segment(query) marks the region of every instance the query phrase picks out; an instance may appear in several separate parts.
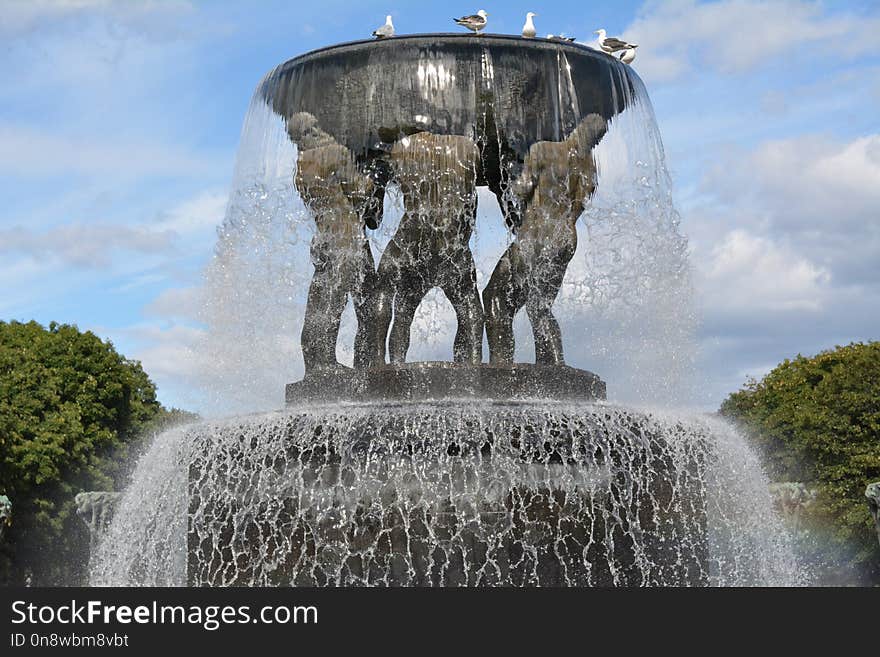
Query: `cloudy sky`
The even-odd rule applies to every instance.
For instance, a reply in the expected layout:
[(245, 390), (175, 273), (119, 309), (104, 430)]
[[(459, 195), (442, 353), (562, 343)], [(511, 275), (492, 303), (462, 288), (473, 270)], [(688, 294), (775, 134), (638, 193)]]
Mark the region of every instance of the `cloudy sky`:
[[(242, 122), (255, 84), (274, 64), (314, 48), (364, 37), (390, 12), (400, 33), (449, 30), (451, 16), (474, 12), (478, 7), (462, 3), (382, 2), (239, 2), (167, 0), (0, 0), (0, 226), (0, 319), (72, 322), (111, 340), (125, 355), (142, 360), (166, 404), (184, 403), (184, 353), (201, 328), (179, 314), (212, 254), (214, 231), (224, 212)], [(538, 11), (538, 30), (587, 38), (600, 26), (641, 44), (635, 66), (651, 93), (665, 145), (683, 230), (689, 238), (702, 321), (699, 334), (701, 375), (706, 382), (694, 404), (712, 408), (750, 375), (760, 376), (784, 358), (854, 341), (880, 338), (880, 42), (880, 6), (876, 1), (732, 0), (711, 1), (485, 2), (494, 32), (518, 33), (526, 10)]]

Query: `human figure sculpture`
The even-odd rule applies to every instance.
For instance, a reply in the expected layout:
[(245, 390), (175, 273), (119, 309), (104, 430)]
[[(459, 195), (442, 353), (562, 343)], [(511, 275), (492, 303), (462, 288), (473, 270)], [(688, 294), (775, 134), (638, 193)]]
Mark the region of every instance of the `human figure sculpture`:
[(492, 365), (513, 363), (514, 352), (513, 320), (517, 312), (525, 305), (534, 335), (536, 365), (563, 365), (564, 360), (561, 330), (551, 308), (560, 290), (567, 267), (577, 248), (576, 222), (596, 186), (596, 164), (592, 152), (607, 130), (607, 122), (598, 114), (589, 114), (567, 138), (561, 142), (541, 141), (532, 145), (525, 159), (522, 173), (514, 184), (514, 193), (520, 198), (522, 223), (516, 228), (516, 238), (499, 261), (483, 293), (487, 335)]
[(12, 504), (9, 498), (5, 495), (0, 495), (0, 541), (2, 541), (6, 528), (12, 524)]
[[(368, 161), (358, 162), (358, 169), (366, 174), (372, 184), (372, 196), (358, 209), (367, 228), (376, 229), (381, 222), (385, 189), (388, 178), (387, 163), (381, 158), (373, 158)], [(287, 132), (292, 142), (297, 145), (300, 152), (325, 146), (335, 146), (340, 144), (335, 138), (321, 128), (316, 117), (312, 114), (307, 112), (299, 112), (290, 116), (287, 120)]]
[(786, 521), (790, 523), (794, 531), (799, 531), (802, 516), (815, 502), (818, 490), (809, 488), (803, 482), (778, 482), (770, 484), (769, 488), (774, 504)]
[(394, 236), (382, 255), (378, 270), (376, 353), (378, 362), (384, 362), (386, 334), (390, 362), (397, 365), (405, 362), (410, 340), (410, 330), (418, 305), (431, 288), (440, 287), (455, 309), (458, 324), (453, 347), (454, 361), (477, 364), (482, 360), (483, 312), (476, 284), (476, 270), (469, 244), (476, 215), (476, 178), (479, 153), (476, 144), (468, 137), (420, 132), (399, 140), (392, 148), (390, 156), (395, 176), (404, 198), (405, 213)]
[(880, 541), (880, 482), (876, 482), (868, 485), (865, 494), (868, 501), (869, 509), (875, 524), (877, 532), (878, 541)]
[(104, 491), (79, 492), (75, 497), (76, 513), (89, 528), (91, 556), (94, 556), (97, 544), (102, 534), (110, 524), (117, 505), (121, 497), (121, 493)]
[[(322, 140), (319, 146), (299, 151), (295, 181), (296, 187), (314, 216), (316, 232), (311, 245), (311, 255), (314, 271), (308, 294), (301, 337), (301, 341), (306, 377), (317, 370), (341, 367), (336, 359), (336, 345), (342, 316), (349, 296), (352, 300), (358, 323), (354, 347), (354, 365), (358, 370), (371, 366), (375, 341), (371, 336), (375, 326), (373, 297), (376, 280), (375, 265), (365, 233), (365, 216), (373, 202), (372, 183), (368, 177), (360, 173), (349, 150), (336, 142)], [(304, 138), (303, 145), (311, 145)]]

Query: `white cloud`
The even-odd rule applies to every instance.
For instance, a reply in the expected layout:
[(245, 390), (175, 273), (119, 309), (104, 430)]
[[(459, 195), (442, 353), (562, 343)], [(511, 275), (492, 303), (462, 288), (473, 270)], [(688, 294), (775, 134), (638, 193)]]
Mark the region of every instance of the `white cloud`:
[(125, 338), (147, 345), (135, 351), (135, 355), (144, 365), (146, 370), (152, 375), (170, 378), (184, 378), (191, 373), (195, 356), (193, 348), (203, 337), (204, 331), (198, 328), (179, 324), (139, 324), (120, 331), (127, 337)]
[(213, 176), (232, 165), (228, 153), (219, 159), (215, 153), (201, 153), (186, 119), (195, 115), (186, 95), (190, 90), (199, 52), (217, 32), (216, 21), (205, 20), (186, 2), (175, 0), (7, 0), (0, 11), (0, 38), (5, 54), (0, 60), (0, 105), (6, 110), (0, 120), (0, 173), (20, 177), (42, 175), (88, 175), (96, 178), (135, 179), (150, 175)]
[(99, 223), (75, 223), (57, 226), (43, 232), (35, 232), (19, 226), (0, 231), (0, 252), (26, 254), (36, 259), (55, 258), (68, 265), (80, 267), (107, 267), (111, 265), (114, 255), (118, 255), (121, 250), (149, 254), (164, 253), (173, 247), (172, 241), (173, 235), (170, 231), (154, 231), (140, 227), (122, 226)]
[[(735, 151), (719, 158), (718, 163), (705, 177), (701, 185), (701, 193), (715, 205), (714, 209), (702, 208), (700, 214), (707, 217), (714, 214), (729, 227), (740, 226), (775, 239), (783, 236), (791, 249), (834, 274), (835, 285), (880, 284), (880, 134), (870, 134), (846, 142), (813, 135), (765, 142), (750, 152)], [(697, 227), (698, 234), (705, 229)]]
[(816, 134), (766, 141), (751, 149), (737, 147), (713, 154), (717, 165), (703, 177), (695, 204), (683, 207), (683, 226), (691, 238), (700, 302), (705, 311), (702, 338), (703, 365), (712, 378), (706, 389), (708, 403), (714, 403), (744, 382), (743, 372), (760, 376), (770, 364), (800, 353), (808, 354), (856, 340), (876, 339), (880, 288), (880, 135), (868, 134), (846, 140)]
[(837, 223), (880, 221), (880, 134), (861, 137), (844, 144), (798, 139), (767, 143), (758, 150), (752, 160), (764, 187), (779, 192), (778, 202), (790, 207), (795, 203), (803, 215)]
[(93, 328), (98, 334), (111, 336), (115, 344), (127, 355), (141, 362), (144, 369), (157, 386), (160, 399), (164, 403), (194, 410), (203, 406), (200, 387), (203, 382), (198, 379), (197, 373), (208, 369), (210, 364), (202, 361), (212, 356), (198, 348), (205, 336), (202, 329), (174, 322), (161, 321), (136, 324), (119, 329)]
[(798, 0), (779, 0), (772, 2), (757, 0), (723, 0), (712, 2), (698, 2), (694, 0), (668, 0), (664, 2), (647, 2), (639, 16), (624, 32), (624, 38), (640, 44), (638, 68), (645, 77), (655, 80), (675, 79), (691, 69), (710, 67), (724, 73), (743, 73), (781, 56), (787, 58), (798, 48), (806, 46), (818, 51), (849, 59), (868, 53), (880, 52), (880, 41), (875, 37), (880, 30), (880, 17), (827, 11), (821, 3)]
[[(116, 289), (123, 290), (146, 284), (156, 283), (168, 276), (167, 272), (131, 270), (134, 263), (130, 257), (123, 261), (120, 256), (127, 253), (161, 257), (166, 260), (178, 254), (183, 244), (197, 243), (205, 231), (210, 231), (223, 220), (227, 194), (207, 189), (181, 201), (168, 210), (160, 212), (153, 221), (131, 224), (98, 220), (69, 222), (38, 229), (16, 225), (9, 228), (0, 228), (0, 254), (8, 254), (18, 260), (24, 259), (39, 262), (43, 268), (59, 265), (90, 269), (110, 269), (112, 274), (135, 274), (119, 284)], [(214, 240), (207, 237), (203, 242), (202, 254), (207, 255)], [(144, 262), (155, 264), (155, 259)]]
[(200, 306), (203, 302), (203, 294), (202, 287), (179, 287), (169, 288), (161, 292), (144, 310), (145, 315), (166, 318), (197, 319)]
[(177, 16), (192, 9), (192, 3), (182, 0), (6, 0), (0, 13), (0, 34), (9, 37), (23, 36), (45, 28), (55, 27), (66, 22), (77, 20), (84, 16), (95, 15), (114, 25), (116, 29), (124, 28), (133, 29), (156, 36), (168, 35), (168, 25), (162, 25), (161, 31), (156, 21), (157, 17)]
[(216, 190), (208, 190), (186, 200), (167, 212), (161, 214), (157, 222), (152, 225), (157, 230), (165, 230), (172, 231), (180, 235), (187, 235), (204, 231), (219, 226), (225, 214), (228, 197), (228, 192)]
[(12, 317), (22, 319), (29, 319), (36, 298), (46, 286), (35, 288), (31, 283), (35, 280), (45, 281), (51, 277), (58, 275), (59, 265), (54, 263), (41, 262), (31, 258), (11, 258), (1, 257), (0, 262), (0, 289), (4, 290), (0, 298), (0, 314), (4, 319)]
[(830, 273), (825, 269), (812, 263), (789, 248), (764, 237), (759, 237), (740, 229), (728, 232), (699, 265), (702, 271), (701, 290), (706, 306), (710, 311), (721, 309), (726, 313), (800, 310), (821, 311), (831, 278)]

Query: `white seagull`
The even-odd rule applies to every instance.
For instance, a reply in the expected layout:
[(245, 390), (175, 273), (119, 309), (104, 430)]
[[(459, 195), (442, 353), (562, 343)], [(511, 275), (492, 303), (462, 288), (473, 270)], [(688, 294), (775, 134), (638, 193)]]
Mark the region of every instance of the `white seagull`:
[(488, 14), (481, 8), (477, 13), (477, 14), (454, 19), (454, 22), (478, 34), (486, 27)]
[(623, 50), (631, 49), (638, 46), (631, 44), (615, 37), (607, 37), (605, 28), (594, 31), (598, 36), (598, 44), (603, 51), (609, 54)]
[(534, 24), (533, 19), (537, 14), (533, 12), (528, 12), (526, 16), (526, 20), (522, 30), (522, 36), (525, 38), (536, 38), (536, 29)]
[(620, 56), (621, 61), (626, 64), (631, 64), (634, 60), (636, 56), (636, 50), (634, 50), (638, 47), (635, 43), (631, 48), (624, 50)]
[(372, 32), (372, 35), (378, 39), (394, 37), (395, 31), (392, 21), (392, 16), (387, 14), (385, 24)]

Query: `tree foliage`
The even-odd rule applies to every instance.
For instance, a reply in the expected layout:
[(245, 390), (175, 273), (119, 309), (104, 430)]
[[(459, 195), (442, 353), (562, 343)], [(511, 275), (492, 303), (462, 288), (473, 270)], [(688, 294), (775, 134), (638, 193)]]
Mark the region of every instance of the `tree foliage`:
[(82, 490), (113, 490), (122, 479), (128, 458), (147, 428), (160, 421), (166, 413), (156, 399), (155, 388), (138, 362), (128, 360), (91, 332), (81, 332), (74, 326), (52, 323), (47, 329), (36, 323), (0, 322), (0, 493), (11, 498), (13, 519), (5, 540), (7, 573), (0, 572), (0, 579), (21, 584), (30, 574), (36, 584), (73, 584), (80, 579), (88, 537), (83, 524), (75, 517), (73, 497)]
[(819, 496), (811, 515), (823, 521), (841, 547), (849, 548), (854, 562), (868, 565), (880, 561), (876, 531), (863, 494), (868, 483), (880, 480), (880, 342), (850, 344), (810, 357), (801, 356), (783, 362), (760, 381), (750, 380), (743, 389), (733, 394), (722, 404), (721, 413), (740, 422), (761, 450), (771, 477), (777, 480), (803, 481), (817, 485)]

